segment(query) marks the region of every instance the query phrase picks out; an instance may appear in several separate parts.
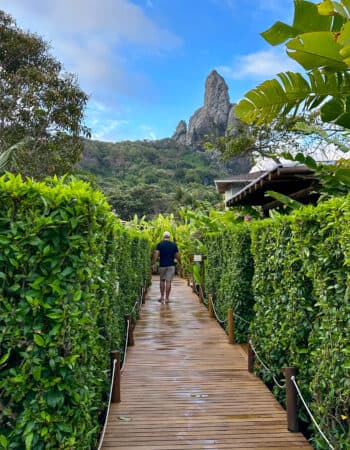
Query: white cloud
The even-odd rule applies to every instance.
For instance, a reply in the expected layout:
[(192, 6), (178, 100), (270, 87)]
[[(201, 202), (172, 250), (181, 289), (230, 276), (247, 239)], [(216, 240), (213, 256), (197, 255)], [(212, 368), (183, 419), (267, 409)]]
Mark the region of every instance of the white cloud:
[(90, 94), (108, 89), (116, 95), (138, 95), (147, 83), (142, 75), (128, 68), (128, 61), (123, 56), (123, 52), (128, 48), (128, 54), (132, 56), (138, 51), (157, 53), (167, 51), (171, 51), (182, 44), (182, 40), (175, 34), (159, 26), (147, 16), (142, 8), (128, 0), (62, 0), (58, 1), (50, 0), (0, 0), (1, 8), (13, 15), (21, 27), (36, 32), (51, 42), (53, 49), (52, 53), (62, 62), (68, 71), (76, 73), (83, 88)]
[(286, 55), (274, 49), (271, 50), (263, 51), (237, 57), (231, 66), (221, 66), (216, 69), (225, 77), (233, 79), (248, 79), (259, 80), (263, 78), (274, 77), (278, 72), (293, 71), (300, 71), (301, 67)]
[(92, 139), (107, 141), (116, 140), (111, 136), (115, 136), (117, 131), (124, 126), (128, 124), (128, 121), (124, 120), (105, 120), (101, 123), (99, 120), (95, 119), (91, 123), (94, 129), (92, 133)]
[(128, 0), (73, 0), (60, 0), (59, 2), (43, 0), (1, 0), (1, 6), (7, 10), (14, 10), (23, 14), (30, 14), (32, 18), (37, 18), (43, 25), (45, 21), (49, 27), (56, 27), (62, 33), (78, 34), (83, 33), (91, 37), (93, 33), (115, 40), (126, 40), (144, 46), (149, 46), (160, 49), (171, 49), (181, 44), (181, 39), (169, 31), (160, 27), (146, 16), (142, 8)]

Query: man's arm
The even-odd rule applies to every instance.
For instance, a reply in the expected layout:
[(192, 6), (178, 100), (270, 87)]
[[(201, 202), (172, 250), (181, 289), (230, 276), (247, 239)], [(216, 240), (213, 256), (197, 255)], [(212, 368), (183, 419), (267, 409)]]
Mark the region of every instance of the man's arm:
[(175, 257), (179, 264), (180, 262), (181, 264), (181, 256), (179, 252), (176, 252), (175, 255)]
[(160, 254), (159, 250), (155, 250), (153, 255), (152, 264), (156, 263), (158, 259)]

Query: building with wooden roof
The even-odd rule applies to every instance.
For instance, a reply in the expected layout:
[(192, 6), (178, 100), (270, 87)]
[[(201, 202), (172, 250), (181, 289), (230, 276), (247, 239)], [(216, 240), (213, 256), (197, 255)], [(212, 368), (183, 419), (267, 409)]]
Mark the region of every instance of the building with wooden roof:
[(315, 192), (318, 181), (313, 170), (304, 165), (295, 165), (293, 166), (280, 164), (270, 170), (250, 173), (240, 175), (223, 180), (215, 180), (216, 190), (224, 195), (226, 207), (243, 206), (261, 206), (266, 216), (269, 210), (281, 206), (280, 202), (267, 195), (267, 191), (274, 191), (288, 196), (302, 203), (315, 203), (319, 197), (319, 193)]

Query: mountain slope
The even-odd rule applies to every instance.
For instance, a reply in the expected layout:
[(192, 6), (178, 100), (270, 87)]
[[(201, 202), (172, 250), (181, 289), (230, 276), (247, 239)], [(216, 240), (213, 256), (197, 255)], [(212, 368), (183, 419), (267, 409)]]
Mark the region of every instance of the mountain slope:
[[(195, 205), (197, 201), (205, 201), (215, 205), (221, 200), (214, 188), (214, 179), (227, 176), (229, 172), (207, 153), (195, 151), (187, 146), (177, 144), (172, 138), (157, 141), (127, 141), (116, 143), (93, 141), (86, 141), (84, 155), (79, 165), (81, 170), (88, 172), (96, 176), (98, 186), (102, 189), (117, 212), (123, 219), (130, 219), (136, 214), (150, 217), (159, 213), (173, 212), (181, 206)], [(237, 166), (235, 172), (240, 172), (242, 168)]]

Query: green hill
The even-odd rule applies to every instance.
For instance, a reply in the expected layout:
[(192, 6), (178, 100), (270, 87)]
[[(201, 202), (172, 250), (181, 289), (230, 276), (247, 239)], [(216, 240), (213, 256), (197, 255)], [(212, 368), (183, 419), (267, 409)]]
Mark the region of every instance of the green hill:
[(194, 206), (199, 200), (213, 204), (217, 204), (221, 200), (214, 187), (214, 179), (227, 176), (247, 168), (247, 164), (237, 162), (232, 168), (226, 168), (219, 164), (212, 156), (178, 144), (172, 138), (156, 141), (126, 141), (118, 143), (114, 143), (95, 141), (86, 141), (84, 155), (79, 165), (81, 170), (93, 174), (96, 178), (97, 184), (107, 196), (117, 213), (124, 219), (131, 219), (136, 213), (140, 216), (146, 215), (150, 217), (160, 213), (173, 212), (181, 206)]

